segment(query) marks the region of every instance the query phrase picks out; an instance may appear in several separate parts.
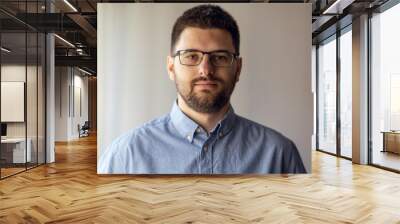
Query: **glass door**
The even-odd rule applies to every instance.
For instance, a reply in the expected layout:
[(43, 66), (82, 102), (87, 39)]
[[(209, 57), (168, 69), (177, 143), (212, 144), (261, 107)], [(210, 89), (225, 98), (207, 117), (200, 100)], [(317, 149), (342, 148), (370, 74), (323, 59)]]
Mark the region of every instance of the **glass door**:
[(317, 79), (318, 103), (318, 120), (317, 147), (319, 150), (331, 153), (336, 155), (336, 134), (337, 130), (336, 115), (336, 79), (337, 75), (336, 70), (336, 34), (319, 45), (317, 51), (318, 75)]
[(340, 111), (340, 156), (350, 158), (352, 158), (352, 38), (351, 25), (341, 31), (341, 35), (339, 39), (340, 47)]
[(370, 121), (371, 119), (370, 133), (372, 144), (370, 155), (371, 163), (375, 165), (394, 170), (400, 171), (400, 65), (399, 61), (400, 43), (400, 32), (398, 26), (400, 19), (400, 3), (381, 13), (374, 14), (371, 20), (371, 60), (371, 102)]

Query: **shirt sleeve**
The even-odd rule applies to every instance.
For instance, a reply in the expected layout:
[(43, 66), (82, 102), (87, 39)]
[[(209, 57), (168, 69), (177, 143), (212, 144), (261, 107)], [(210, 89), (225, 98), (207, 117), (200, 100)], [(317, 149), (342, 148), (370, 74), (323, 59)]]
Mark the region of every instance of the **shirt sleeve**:
[(116, 144), (114, 143), (112, 143), (101, 156), (98, 162), (98, 174), (111, 174), (115, 172), (115, 166), (118, 165), (118, 155), (116, 155)]

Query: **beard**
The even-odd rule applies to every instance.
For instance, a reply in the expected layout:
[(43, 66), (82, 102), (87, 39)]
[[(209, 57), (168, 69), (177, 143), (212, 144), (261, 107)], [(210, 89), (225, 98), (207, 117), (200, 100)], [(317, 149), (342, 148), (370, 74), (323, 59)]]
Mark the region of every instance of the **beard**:
[[(201, 77), (191, 81), (189, 91), (185, 90), (178, 81), (175, 81), (176, 88), (179, 94), (185, 102), (189, 107), (197, 112), (202, 113), (214, 113), (219, 111), (230, 101), (230, 97), (234, 89), (236, 82), (235, 83), (236, 77), (235, 77), (227, 82), (218, 78), (214, 77), (207, 78)], [(200, 81), (210, 81), (219, 84), (223, 88), (216, 91), (205, 90), (195, 91), (195, 84)]]

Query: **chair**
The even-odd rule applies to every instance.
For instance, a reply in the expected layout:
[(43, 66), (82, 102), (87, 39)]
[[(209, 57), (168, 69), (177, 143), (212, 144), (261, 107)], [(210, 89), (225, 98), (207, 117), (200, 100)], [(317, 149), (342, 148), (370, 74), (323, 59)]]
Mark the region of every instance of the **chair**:
[(78, 124), (79, 138), (82, 137), (87, 137), (89, 134), (90, 124), (89, 126), (89, 121), (85, 121), (85, 122), (80, 128), (80, 125)]

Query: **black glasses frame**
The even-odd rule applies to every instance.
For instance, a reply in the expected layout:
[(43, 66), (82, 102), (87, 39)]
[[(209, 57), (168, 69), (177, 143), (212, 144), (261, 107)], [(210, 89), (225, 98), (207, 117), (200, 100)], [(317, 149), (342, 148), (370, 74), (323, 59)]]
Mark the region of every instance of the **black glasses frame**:
[[(228, 67), (232, 66), (234, 60), (235, 60), (238, 58), (239, 54), (230, 52), (231, 51), (224, 50), (220, 50), (207, 52), (193, 49), (188, 49), (186, 50), (179, 50), (175, 52), (176, 53), (171, 56), (174, 57), (179, 56), (179, 61), (181, 65), (190, 66), (198, 66), (203, 61), (204, 55), (210, 55), (212, 54), (221, 52), (222, 53), (227, 53), (231, 55), (232, 57), (232, 59), (228, 66), (215, 65), (212, 60), (211, 63), (212, 64), (217, 67)], [(182, 52), (197, 52), (202, 53), (201, 60), (199, 60), (199, 63), (194, 65), (190, 65), (182, 63), (181, 58), (180, 56)]]

